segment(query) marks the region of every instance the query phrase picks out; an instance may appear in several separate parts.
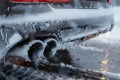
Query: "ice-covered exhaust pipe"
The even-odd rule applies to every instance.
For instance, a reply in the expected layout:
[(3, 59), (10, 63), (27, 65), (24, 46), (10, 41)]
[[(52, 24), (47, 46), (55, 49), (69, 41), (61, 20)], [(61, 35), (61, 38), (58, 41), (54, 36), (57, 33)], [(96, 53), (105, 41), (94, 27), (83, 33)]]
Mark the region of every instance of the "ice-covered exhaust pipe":
[(29, 48), (27, 51), (28, 53), (28, 58), (33, 61), (35, 60), (39, 60), (40, 57), (42, 57), (44, 49), (44, 43), (42, 41), (38, 40), (33, 40), (35, 41), (32, 41), (28, 44)]
[(57, 40), (50, 38), (52, 39), (49, 39), (45, 40), (46, 48), (45, 46), (44, 54), (43, 52), (44, 57), (49, 58), (55, 55), (57, 51), (58, 47), (58, 43)]
[(24, 44), (23, 46), (18, 46), (11, 50), (8, 54), (11, 56), (15, 56), (20, 57), (24, 59), (32, 61), (39, 60), (41, 56), (42, 58), (43, 54), (44, 48), (44, 43), (40, 40), (34, 40), (30, 41), (28, 44)]

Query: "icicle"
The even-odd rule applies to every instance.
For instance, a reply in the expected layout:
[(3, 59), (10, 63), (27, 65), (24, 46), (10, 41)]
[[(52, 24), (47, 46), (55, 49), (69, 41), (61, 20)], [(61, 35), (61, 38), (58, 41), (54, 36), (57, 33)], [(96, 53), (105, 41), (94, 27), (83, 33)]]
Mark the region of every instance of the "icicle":
[(35, 33), (36, 31), (35, 24), (33, 22), (33, 24), (32, 28)]
[(6, 47), (1, 51), (2, 55), (1, 54), (0, 59), (2, 59), (5, 67), (6, 63), (5, 54), (5, 51), (7, 51), (7, 47)]
[(24, 24), (23, 27), (25, 32), (27, 32), (26, 28), (26, 24)]
[(9, 8), (8, 6), (7, 11), (10, 11), (10, 7)]
[(4, 66), (6, 66), (6, 60), (5, 55), (3, 59), (4, 63)]
[(48, 3), (49, 8), (53, 11), (56, 10), (49, 4)]
[(8, 41), (8, 34), (6, 32), (5, 37), (5, 41), (7, 45), (9, 44)]
[[(85, 32), (86, 34), (89, 27), (88, 26), (86, 27), (85, 25)], [(86, 41), (85, 43), (86, 38), (85, 36), (83, 40), (84, 42), (83, 41), (84, 45), (86, 45)]]
[(3, 41), (4, 39), (3, 28), (2, 30), (2, 27), (0, 31), (2, 39)]

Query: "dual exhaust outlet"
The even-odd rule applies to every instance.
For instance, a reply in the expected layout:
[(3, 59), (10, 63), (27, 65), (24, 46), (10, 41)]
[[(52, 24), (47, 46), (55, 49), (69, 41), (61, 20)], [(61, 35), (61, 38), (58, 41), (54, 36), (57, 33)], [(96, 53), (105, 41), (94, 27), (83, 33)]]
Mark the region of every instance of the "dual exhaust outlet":
[(33, 40), (28, 43), (29, 44), (25, 44), (21, 47), (19, 47), (12, 49), (9, 53), (9, 55), (14, 56), (20, 57), (25, 59), (28, 60), (32, 61), (39, 60), (41, 59), (39, 58), (48, 58), (53, 57), (56, 53), (58, 49), (58, 44), (57, 40), (50, 38), (51, 39), (47, 39), (43, 41), (39, 40)]

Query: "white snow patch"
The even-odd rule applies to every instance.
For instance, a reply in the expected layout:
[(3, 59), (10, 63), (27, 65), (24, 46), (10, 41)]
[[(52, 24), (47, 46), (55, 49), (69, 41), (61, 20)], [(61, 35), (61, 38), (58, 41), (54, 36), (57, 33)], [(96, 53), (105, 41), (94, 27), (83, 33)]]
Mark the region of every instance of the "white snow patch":
[(80, 46), (80, 48), (86, 50), (94, 52), (104, 52), (104, 50), (103, 49), (99, 49), (95, 47), (85, 46)]
[(20, 41), (21, 39), (22, 41), (22, 38), (20, 34), (16, 33), (9, 39), (9, 45), (12, 45)]
[(72, 44), (66, 47), (73, 49), (74, 49), (78, 48), (84, 50), (95, 52), (101, 52), (99, 53), (104, 52), (104, 49), (100, 48), (102, 49), (98, 49), (97, 47), (88, 46), (82, 45), (81, 44), (77, 45)]

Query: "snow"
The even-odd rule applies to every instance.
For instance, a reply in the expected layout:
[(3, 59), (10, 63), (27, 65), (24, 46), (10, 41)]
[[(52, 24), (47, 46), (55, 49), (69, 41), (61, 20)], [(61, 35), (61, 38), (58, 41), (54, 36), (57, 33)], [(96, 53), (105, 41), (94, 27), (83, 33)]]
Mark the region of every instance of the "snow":
[[(62, 35), (62, 38), (64, 36), (63, 41), (74, 40), (80, 37), (83, 37), (89, 35), (89, 34), (94, 34), (94, 33), (97, 33), (99, 30), (103, 30), (108, 27), (107, 26), (102, 29), (101, 29), (101, 27), (99, 27), (96, 29), (95, 30), (92, 30), (92, 31), (87, 29), (87, 28), (86, 31), (84, 32), (82, 30), (76, 31), (76, 34), (75, 31), (71, 32), (71, 34), (70, 33), (67, 33), (67, 36), (65, 36), (66, 34)], [(70, 36), (74, 34), (74, 36)], [(87, 31), (87, 32), (86, 31)], [(80, 34), (81, 33), (81, 34)], [(69, 35), (69, 36), (68, 36)]]
[[(9, 50), (10, 49), (15, 45), (16, 45), (16, 43), (20, 42), (22, 39), (21, 35), (18, 33), (14, 33), (16, 34), (12, 34), (14, 35), (7, 41), (8, 40), (4, 41), (8, 43), (1, 51), (2, 55), (0, 55), (0, 59), (2, 59), (4, 56)], [(2, 35), (2, 34), (1, 33), (1, 35)], [(7, 37), (6, 38), (7, 40)], [(2, 42), (2, 41), (1, 40), (1, 42)]]
[[(5, 17), (0, 17), (1, 18), (0, 23), (0, 24), (4, 24), (7, 23), (5, 24), (9, 23), (7, 24), (15, 23), (22, 24), (20, 23), (30, 22), (28, 23), (33, 22), (43, 22), (56, 21), (67, 20), (71, 20), (75, 19), (73, 20), (77, 19), (75, 20), (79, 19), (92, 18), (100, 16), (105, 16), (105, 15), (109, 16), (107, 15), (112, 15), (111, 7), (110, 9), (53, 9), (52, 7), (51, 11), (38, 14), (32, 15), (34, 14), (26, 14), (22, 16), (23, 15), (19, 15), (18, 17), (18, 15), (11, 17), (3, 18)], [(105, 13), (107, 14), (104, 14)]]
[(16, 33), (9, 39), (9, 45), (11, 45), (15, 44), (21, 40), (22, 40), (22, 38), (20, 34)]
[(86, 47), (84, 46), (80, 46), (80, 48), (83, 48), (81, 49), (86, 50), (94, 52), (94, 51), (97, 52), (104, 52), (104, 50), (103, 49), (99, 49), (95, 47), (89, 47), (91, 46)]

